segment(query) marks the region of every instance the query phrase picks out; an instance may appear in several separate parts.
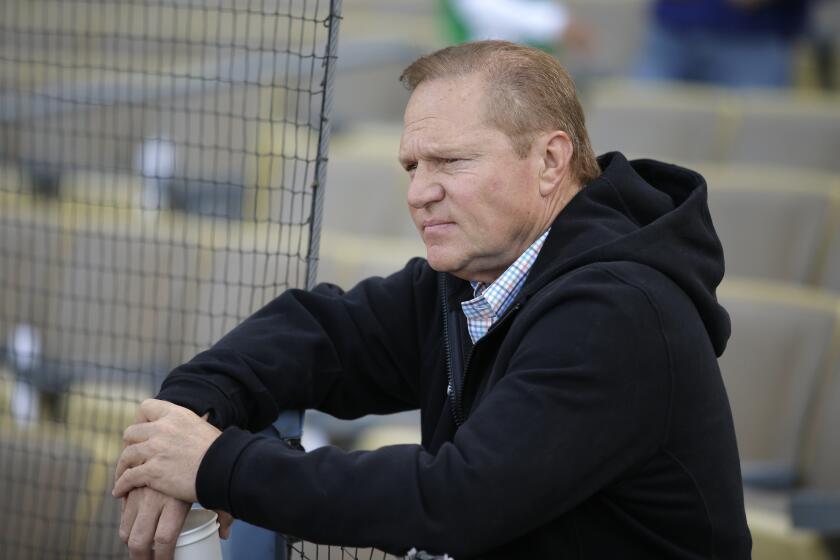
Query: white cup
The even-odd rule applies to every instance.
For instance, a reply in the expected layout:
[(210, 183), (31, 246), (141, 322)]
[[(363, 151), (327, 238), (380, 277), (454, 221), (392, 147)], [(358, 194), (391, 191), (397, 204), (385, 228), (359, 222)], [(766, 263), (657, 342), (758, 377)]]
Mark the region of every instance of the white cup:
[(191, 509), (188, 514), (181, 532), (177, 540), (174, 555), (174, 560), (222, 560), (221, 546), (218, 532), (219, 526), (216, 513), (212, 511), (203, 509)]

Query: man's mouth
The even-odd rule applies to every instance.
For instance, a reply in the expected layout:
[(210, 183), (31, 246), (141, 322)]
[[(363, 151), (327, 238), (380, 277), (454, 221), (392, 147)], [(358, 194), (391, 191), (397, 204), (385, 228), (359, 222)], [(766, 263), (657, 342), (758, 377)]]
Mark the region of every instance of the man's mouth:
[(442, 220), (432, 219), (422, 221), (422, 228), (424, 232), (429, 231), (435, 231), (443, 229), (447, 226), (454, 225), (454, 222)]

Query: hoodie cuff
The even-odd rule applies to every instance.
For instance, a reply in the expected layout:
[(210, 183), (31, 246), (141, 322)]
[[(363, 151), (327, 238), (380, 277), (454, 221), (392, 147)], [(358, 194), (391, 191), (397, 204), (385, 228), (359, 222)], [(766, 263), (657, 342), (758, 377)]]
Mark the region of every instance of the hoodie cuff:
[(224, 428), (233, 424), (235, 420), (235, 412), (222, 390), (212, 383), (194, 378), (180, 378), (173, 376), (165, 381), (156, 399), (168, 401), (191, 410), (199, 416), (209, 413), (208, 422), (220, 429)]
[(262, 437), (235, 427), (229, 427), (210, 446), (201, 461), (196, 478), (196, 494), (199, 502), (205, 509), (220, 509), (236, 516), (232, 508), (231, 491), (236, 464), (246, 448)]

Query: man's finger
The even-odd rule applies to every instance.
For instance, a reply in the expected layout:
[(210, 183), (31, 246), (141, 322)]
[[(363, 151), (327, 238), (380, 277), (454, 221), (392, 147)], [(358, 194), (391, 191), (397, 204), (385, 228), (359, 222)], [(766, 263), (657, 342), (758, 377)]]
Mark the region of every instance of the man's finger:
[(151, 560), (155, 557), (153, 548), (155, 531), (161, 511), (162, 503), (149, 491), (138, 492), (141, 497), (138, 514), (132, 527), (128, 543), (129, 553), (132, 560)]
[(155, 560), (172, 560), (174, 555), (175, 546), (190, 507), (188, 503), (172, 498), (166, 497), (163, 509), (157, 527), (154, 537)]
[(138, 512), (140, 495), (140, 491), (135, 491), (126, 496), (123, 501), (123, 507), (119, 530), (119, 535), (123, 543), (127, 544), (131, 534), (131, 530), (136, 518)]
[(149, 447), (145, 442), (142, 443), (129, 445), (122, 452), (118, 461), (115, 473), (115, 479), (119, 479), (124, 472), (128, 469), (139, 465), (151, 458)]
[[(141, 406), (138, 406), (135, 414), (134, 423), (132, 424), (141, 424), (149, 422), (149, 420), (143, 412)], [(124, 440), (123, 442), (123, 448), (127, 446)]]
[(140, 406), (138, 405), (135, 415), (134, 423), (144, 423), (150, 421), (148, 417), (144, 413), (142, 407), (142, 401)]
[(122, 474), (117, 480), (112, 493), (113, 496), (118, 497), (124, 496), (129, 493), (132, 489), (147, 486), (149, 465), (148, 462), (144, 464), (127, 469)]
[(148, 421), (152, 422), (164, 416), (175, 408), (181, 408), (169, 402), (155, 399), (145, 399), (140, 406), (140, 412)]
[(129, 426), (124, 430), (123, 437), (123, 441), (125, 446), (148, 440), (154, 432), (156, 427), (152, 422), (146, 422), (145, 423), (133, 424)]

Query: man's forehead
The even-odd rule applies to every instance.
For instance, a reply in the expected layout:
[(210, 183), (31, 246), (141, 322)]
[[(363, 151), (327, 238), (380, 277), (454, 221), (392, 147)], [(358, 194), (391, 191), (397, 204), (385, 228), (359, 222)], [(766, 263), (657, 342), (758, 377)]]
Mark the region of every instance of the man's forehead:
[(400, 146), (399, 157), (401, 160), (405, 159), (424, 158), (433, 158), (468, 150), (470, 146), (461, 145), (448, 142), (427, 142), (419, 141), (415, 142), (409, 141), (403, 141)]
[(400, 159), (407, 158), (449, 156), (467, 153), (480, 153), (482, 146), (486, 146), (488, 141), (493, 133), (493, 129), (483, 126), (476, 127), (453, 128), (445, 127), (429, 127), (421, 131), (416, 129), (404, 129), (399, 146)]
[(469, 74), (448, 76), (429, 79), (418, 84), (412, 93), (412, 95), (419, 93), (428, 93), (434, 96), (437, 96), (457, 99), (463, 97), (472, 98), (486, 91), (488, 84), (488, 77), (480, 72), (475, 72)]
[(464, 116), (470, 113), (483, 113), (485, 94), (485, 80), (476, 74), (460, 77), (435, 79), (419, 84), (410, 97), (406, 108), (404, 122), (408, 123), (430, 114), (439, 114), (454, 113)]
[(484, 80), (477, 74), (462, 77), (437, 79), (422, 83), (413, 92), (406, 109), (400, 145), (400, 158), (406, 153), (417, 154), (411, 157), (434, 156), (459, 150), (477, 150), (496, 130), (486, 122), (482, 91)]

